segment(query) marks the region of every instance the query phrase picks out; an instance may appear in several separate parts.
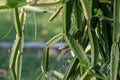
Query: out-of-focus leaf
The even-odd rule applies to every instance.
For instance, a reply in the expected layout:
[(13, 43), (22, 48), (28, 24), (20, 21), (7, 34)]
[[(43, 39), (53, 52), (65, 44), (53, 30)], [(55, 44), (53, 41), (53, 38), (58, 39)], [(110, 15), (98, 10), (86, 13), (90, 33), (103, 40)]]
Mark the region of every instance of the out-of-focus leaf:
[(44, 80), (45, 76), (45, 72), (42, 72), (37, 78), (36, 80)]
[(64, 76), (63, 74), (57, 71), (53, 71), (53, 74), (58, 77), (58, 78), (62, 80)]
[(16, 80), (16, 76), (15, 72), (12, 68), (8, 70), (10, 71), (8, 72), (9, 74), (8, 78), (10, 79), (8, 80)]

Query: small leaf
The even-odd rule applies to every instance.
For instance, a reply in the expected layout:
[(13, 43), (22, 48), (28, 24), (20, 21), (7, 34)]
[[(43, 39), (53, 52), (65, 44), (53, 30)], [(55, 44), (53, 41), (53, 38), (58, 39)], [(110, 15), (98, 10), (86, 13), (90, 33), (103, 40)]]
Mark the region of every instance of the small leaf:
[(77, 57), (74, 57), (71, 62), (68, 68), (67, 72), (66, 72), (64, 77), (63, 80), (69, 80), (69, 79), (71, 76), (71, 74), (72, 76), (76, 68), (79, 63), (79, 59), (78, 61)]
[(60, 6), (55, 13), (54, 13), (50, 16), (49, 21), (51, 21), (56, 18), (56, 17), (60, 12), (62, 8), (62, 6)]
[(38, 77), (36, 80), (44, 80), (45, 76), (45, 72), (42, 72)]
[(50, 47), (51, 46), (55, 43), (61, 39), (62, 39), (63, 35), (64, 34), (60, 33), (56, 35), (46, 43), (46, 47)]
[(66, 45), (60, 47), (59, 50), (61, 50), (69, 48), (69, 45), (66, 44)]
[(44, 50), (43, 59), (43, 71), (46, 73), (48, 70), (48, 66), (49, 62), (48, 64), (49, 54), (49, 48), (46, 47)]
[(81, 76), (80, 80), (85, 80), (85, 79), (90, 72), (90, 71), (92, 68), (93, 67), (89, 67), (89, 69)]
[(108, 65), (110, 64), (106, 63), (105, 63), (101, 66), (100, 71), (102, 73), (106, 73), (107, 69), (108, 71)]
[(59, 78), (59, 79), (63, 79), (64, 75), (61, 73), (57, 71), (53, 71), (53, 74)]

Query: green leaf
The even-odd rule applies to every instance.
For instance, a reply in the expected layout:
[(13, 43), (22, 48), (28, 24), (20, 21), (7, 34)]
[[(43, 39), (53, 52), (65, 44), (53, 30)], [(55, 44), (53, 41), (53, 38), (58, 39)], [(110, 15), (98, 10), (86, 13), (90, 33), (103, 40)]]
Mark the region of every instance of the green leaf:
[(71, 0), (67, 1), (67, 2), (63, 4), (63, 15), (62, 13), (63, 21), (63, 33), (66, 35), (68, 35), (69, 31), (71, 27), (71, 17), (73, 6), (73, 2), (72, 1), (74, 0)]
[(18, 37), (21, 37), (22, 35), (22, 31), (20, 30), (22, 30), (20, 25), (20, 21), (19, 16), (18, 8), (13, 8), (14, 21), (15, 27), (16, 32)]
[(80, 0), (83, 10), (85, 18), (88, 20), (91, 19), (91, 5), (89, 0)]
[(105, 21), (103, 19), (102, 23), (102, 27), (104, 28), (102, 28), (104, 39), (104, 41), (105, 45), (104, 43), (105, 49), (105, 55), (107, 56), (105, 56), (108, 61), (110, 58), (110, 51), (109, 46), (110, 46), (109, 42), (111, 41), (109, 37), (110, 35), (109, 31), (108, 33), (108, 28)]
[(61, 39), (62, 39), (63, 35), (64, 34), (60, 33), (56, 35), (52, 38), (46, 43), (46, 47), (50, 47), (51, 46), (55, 43)]
[(89, 36), (91, 46), (91, 50), (92, 58), (91, 56), (92, 61), (92, 65), (95, 66), (98, 64), (99, 56), (99, 47), (97, 37), (95, 31), (91, 30), (90, 31), (90, 27), (88, 30)]
[(49, 63), (48, 64), (49, 54), (49, 48), (47, 46), (44, 50), (43, 57), (43, 72), (47, 73), (46, 72), (48, 71), (48, 67)]
[(37, 78), (36, 80), (44, 80), (45, 76), (45, 72), (42, 72)]
[(86, 77), (87, 79), (88, 74), (89, 74), (91, 69), (93, 68), (91, 67), (89, 67), (86, 71), (81, 77), (80, 80), (85, 80)]
[(64, 76), (63, 74), (57, 71), (53, 71), (53, 74), (57, 77), (62, 80)]
[(54, 13), (50, 16), (49, 21), (51, 21), (56, 18), (58, 14), (59, 14), (62, 8), (62, 6), (60, 6), (55, 13)]
[(19, 48), (19, 46), (21, 43), (21, 39), (17, 38), (14, 43), (10, 57), (9, 68), (13, 68), (15, 66), (15, 62)]
[(108, 70), (108, 66), (109, 64), (108, 63), (104, 63), (100, 68), (100, 72), (102, 73), (106, 73)]
[(9, 69), (8, 75), (9, 73), (8, 79), (11, 80), (16, 80), (16, 75), (14, 69), (10, 68), (12, 69)]
[(80, 61), (81, 65), (87, 68), (90, 67), (90, 62), (86, 54), (81, 46), (73, 37), (74, 36), (70, 36), (70, 38), (69, 39), (66, 35), (65, 38), (65, 39), (68, 44), (72, 50), (76, 57), (78, 57), (78, 58)]
[(69, 65), (67, 72), (66, 72), (64, 77), (63, 80), (69, 80), (69, 79), (71, 76), (71, 74), (72, 76), (76, 68), (79, 63), (79, 59), (78, 61), (77, 57), (74, 57), (70, 64)]
[(16, 58), (15, 69), (16, 76), (17, 80), (21, 80), (21, 74), (22, 62), (22, 57), (21, 53), (18, 53)]
[(69, 48), (69, 45), (66, 44), (66, 45), (60, 47), (59, 50), (61, 50)]
[(96, 77), (96, 80), (100, 79), (101, 80), (107, 80), (107, 76), (101, 73), (97, 73), (91, 72), (89, 73), (93, 75), (93, 77)]
[(120, 0), (114, 0), (114, 17), (113, 15), (114, 20), (113, 33), (113, 42), (119, 42), (120, 32)]
[(22, 30), (24, 30), (24, 26), (26, 18), (26, 14), (24, 9), (22, 9), (19, 15), (20, 26), (22, 27)]
[(119, 53), (120, 55), (118, 45), (115, 43), (113, 43), (111, 50), (111, 55), (110, 68), (110, 80), (116, 80), (117, 78), (118, 65), (119, 61)]
[(75, 21), (77, 29), (81, 29), (82, 25), (82, 20), (83, 16), (82, 12), (83, 14), (82, 10), (81, 5), (79, 0), (74, 0), (73, 8), (74, 10), (73, 9), (75, 17)]

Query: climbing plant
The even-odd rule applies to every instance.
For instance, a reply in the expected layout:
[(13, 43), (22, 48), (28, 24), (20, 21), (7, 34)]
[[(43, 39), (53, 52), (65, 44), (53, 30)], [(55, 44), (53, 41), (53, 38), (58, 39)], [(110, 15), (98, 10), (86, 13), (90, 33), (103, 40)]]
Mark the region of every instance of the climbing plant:
[[(60, 49), (64, 49), (68, 48), (71, 50), (71, 54), (73, 55), (72, 59), (71, 59), (67, 70), (66, 73), (55, 72), (57, 77), (58, 75), (61, 80), (119, 80), (120, 78), (120, 59), (119, 61), (120, 48), (120, 0), (60, 0), (50, 3), (39, 3), (39, 0), (26, 0), (28, 1), (22, 0), (5, 0), (0, 2), (0, 9), (12, 9), (13, 11), (15, 28), (16, 32), (16, 37), (12, 50), (10, 58), (9, 67), (9, 79), (12, 80), (21, 80), (22, 56), (23, 47), (24, 41), (24, 27), (26, 10), (29, 10), (34, 11), (34, 7), (35, 8), (48, 7), (53, 6), (59, 6), (57, 10), (50, 16), (49, 21), (52, 21), (57, 15), (61, 15), (62, 21), (62, 32), (56, 35), (46, 43), (46, 46), (44, 50), (42, 65), (42, 71), (38, 77), (37, 76), (36, 80), (44, 80), (49, 79), (48, 75), (49, 57), (49, 47), (55, 43), (56, 42), (64, 38), (65, 42), (66, 40), (66, 45)], [(21, 9), (20, 13), (19, 9)]]

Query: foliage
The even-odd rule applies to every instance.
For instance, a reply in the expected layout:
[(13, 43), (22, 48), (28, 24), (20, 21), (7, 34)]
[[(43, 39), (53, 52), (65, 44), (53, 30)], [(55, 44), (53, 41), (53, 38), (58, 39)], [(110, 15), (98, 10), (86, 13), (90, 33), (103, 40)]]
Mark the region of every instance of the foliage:
[[(42, 56), (42, 52), (38, 52), (38, 53), (34, 51), (35, 52), (28, 51), (24, 51), (22, 54), (23, 58), (22, 69), (22, 75), (21, 73), (22, 80), (35, 80), (37, 76), (38, 76), (41, 71), (41, 66)], [(66, 59), (68, 57), (63, 57), (62, 59), (58, 60), (57, 59), (57, 55), (51, 55), (49, 58), (50, 62), (48, 63), (50, 63), (49, 68), (49, 76), (51, 76), (51, 79), (58, 79), (58, 78), (54, 76), (52, 71), (55, 70), (62, 72), (63, 72), (64, 68), (63, 65), (65, 65), (64, 58)], [(5, 54), (8, 52), (6, 51), (5, 50), (3, 54), (1, 51), (0, 55), (1, 53), (0, 60), (0, 74), (1, 72), (0, 76), (0, 80), (8, 80), (7, 74), (9, 62), (9, 54)], [(57, 64), (59, 65), (56, 65)]]
[[(23, 34), (25, 20), (24, 17), (25, 12), (28, 8), (24, 7), (24, 5), (37, 6), (37, 7), (52, 6), (58, 5), (60, 6), (57, 12), (53, 13), (52, 17), (48, 20), (52, 21), (58, 14), (62, 14), (62, 19), (63, 23), (62, 28), (62, 33), (57, 34), (57, 35), (50, 40), (48, 42), (45, 48), (43, 56), (42, 73), (38, 76), (37, 80), (42, 80), (49, 79), (49, 74), (48, 70), (49, 62), (49, 47), (56, 42), (63, 38), (64, 38), (66, 42), (68, 47), (66, 48), (70, 48), (73, 55), (73, 59), (70, 62), (68, 69), (64, 75), (61, 73), (57, 73), (62, 75), (59, 79), (66, 80), (87, 80), (91, 79), (100, 80), (115, 80), (119, 79), (120, 75), (120, 72), (117, 70), (120, 70), (119, 65), (119, 58), (120, 50), (119, 52), (120, 24), (120, 1), (116, 0), (63, 0), (59, 1), (55, 1), (57, 2), (43, 4), (36, 1), (30, 1), (29, 3), (25, 4), (24, 3), (20, 6), (23, 6), (23, 10), (21, 13), (21, 17), (18, 11), (19, 3), (19, 1), (17, 1), (18, 5), (13, 6), (9, 6), (14, 3), (8, 2), (6, 3), (9, 5), (2, 6), (0, 7), (1, 9), (8, 8), (12, 8), (14, 13), (14, 19), (16, 34), (16, 39), (14, 44), (13, 47), (10, 59), (10, 64), (9, 68), (10, 74), (9, 76), (11, 80), (20, 80), (21, 76), (21, 65), (20, 64), (22, 60), (22, 56), (21, 54), (23, 46), (24, 32)], [(88, 57), (88, 54), (90, 54), (90, 57)]]
[[(61, 32), (62, 27), (61, 29), (60, 27), (62, 26), (61, 21), (61, 17), (60, 15), (56, 17), (58, 18), (54, 19), (54, 21), (50, 22), (49, 23), (48, 19), (52, 13), (48, 13), (40, 12), (41, 13), (30, 11), (26, 11), (26, 22), (24, 28), (24, 39), (25, 43), (27, 41), (38, 41), (45, 42), (47, 41), (56, 34), (59, 34), (57, 33)], [(15, 36), (15, 30), (13, 24), (14, 26), (12, 11), (11, 9), (7, 10), (8, 9), (4, 10), (0, 10), (0, 19), (3, 19), (0, 22), (0, 42), (6, 42), (6, 41), (10, 42), (12, 41), (13, 43)], [(35, 26), (34, 28), (35, 24), (37, 26), (37, 32), (35, 32)], [(36, 19), (36, 23), (35, 23), (34, 18)], [(37, 34), (36, 37), (35, 39), (35, 34)], [(50, 27), (51, 25), (52, 27), (52, 28)], [(55, 30), (52, 29), (54, 28)], [(35, 17), (34, 15), (35, 13)], [(2, 27), (3, 26), (5, 27)]]

